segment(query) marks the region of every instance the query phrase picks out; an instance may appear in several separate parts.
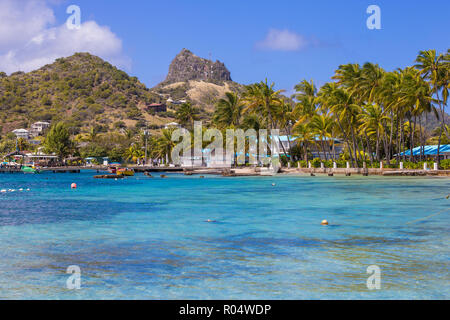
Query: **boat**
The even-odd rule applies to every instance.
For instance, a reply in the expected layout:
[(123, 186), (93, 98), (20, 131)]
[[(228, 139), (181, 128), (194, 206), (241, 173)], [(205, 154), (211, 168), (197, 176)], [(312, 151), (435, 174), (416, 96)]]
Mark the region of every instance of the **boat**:
[(112, 174), (116, 174), (117, 172), (117, 168), (115, 167), (109, 167), (108, 170), (108, 172)]
[(26, 166), (22, 167), (21, 171), (24, 173), (28, 174), (32, 174), (39, 173), (39, 171), (34, 168)]
[(119, 168), (116, 170), (116, 174), (118, 175), (129, 176), (134, 176), (134, 171), (133, 169), (125, 168)]
[(109, 173), (116, 174), (118, 169), (119, 169), (120, 165), (120, 163), (112, 163), (110, 164), (108, 169)]

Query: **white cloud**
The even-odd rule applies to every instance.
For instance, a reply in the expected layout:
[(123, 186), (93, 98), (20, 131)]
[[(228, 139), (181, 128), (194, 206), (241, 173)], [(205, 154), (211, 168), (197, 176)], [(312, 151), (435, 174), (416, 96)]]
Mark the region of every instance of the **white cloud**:
[(307, 47), (309, 43), (307, 39), (303, 36), (294, 32), (290, 31), (286, 29), (282, 30), (274, 29), (270, 29), (267, 34), (265, 39), (257, 44), (257, 48), (261, 49), (277, 51), (298, 51), (303, 49)]
[(17, 71), (32, 71), (46, 64), (51, 63), (57, 58), (69, 56), (77, 52), (88, 52), (98, 56), (120, 67), (130, 68), (131, 60), (122, 53), (122, 42), (107, 26), (100, 26), (94, 21), (82, 22), (81, 29), (69, 30), (65, 23), (59, 26), (53, 26), (55, 21), (53, 10), (48, 5), (48, 0), (0, 0), (0, 70), (9, 73)]

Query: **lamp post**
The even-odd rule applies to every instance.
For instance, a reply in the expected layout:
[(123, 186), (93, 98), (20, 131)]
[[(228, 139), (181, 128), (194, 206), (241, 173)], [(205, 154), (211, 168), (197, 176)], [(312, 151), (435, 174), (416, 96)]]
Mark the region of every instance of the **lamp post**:
[(144, 132), (145, 138), (145, 165), (148, 165), (148, 138), (149, 132), (148, 128), (148, 124), (146, 121), (146, 128)]

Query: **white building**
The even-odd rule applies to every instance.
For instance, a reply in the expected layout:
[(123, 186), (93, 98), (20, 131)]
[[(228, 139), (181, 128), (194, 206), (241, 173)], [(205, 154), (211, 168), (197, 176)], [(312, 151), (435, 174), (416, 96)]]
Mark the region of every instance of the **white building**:
[(172, 123), (169, 123), (165, 125), (165, 129), (174, 128), (181, 128), (181, 125), (175, 122), (170, 122)]
[(16, 136), (18, 138), (29, 139), (30, 134), (28, 130), (24, 129), (17, 129), (12, 131)]
[(43, 131), (51, 126), (49, 122), (37, 122), (33, 124), (32, 123), (30, 131), (31, 135), (35, 137), (41, 135), (42, 135)]

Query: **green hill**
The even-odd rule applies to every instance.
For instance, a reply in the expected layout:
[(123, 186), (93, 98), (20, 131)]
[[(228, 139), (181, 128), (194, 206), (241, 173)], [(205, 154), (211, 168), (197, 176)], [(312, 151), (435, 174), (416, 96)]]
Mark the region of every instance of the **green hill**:
[(147, 113), (147, 104), (160, 102), (160, 97), (151, 91), (135, 77), (130, 76), (98, 57), (85, 53), (78, 53), (70, 57), (58, 59), (53, 63), (29, 73), (17, 72), (7, 76), (0, 72), (0, 126), (3, 133), (19, 127), (28, 127), (31, 122), (42, 120), (49, 120), (53, 122), (63, 120), (69, 123), (74, 130), (79, 132), (88, 127), (97, 124), (106, 127), (121, 125), (131, 126), (144, 119), (155, 125), (167, 123), (168, 119)]

